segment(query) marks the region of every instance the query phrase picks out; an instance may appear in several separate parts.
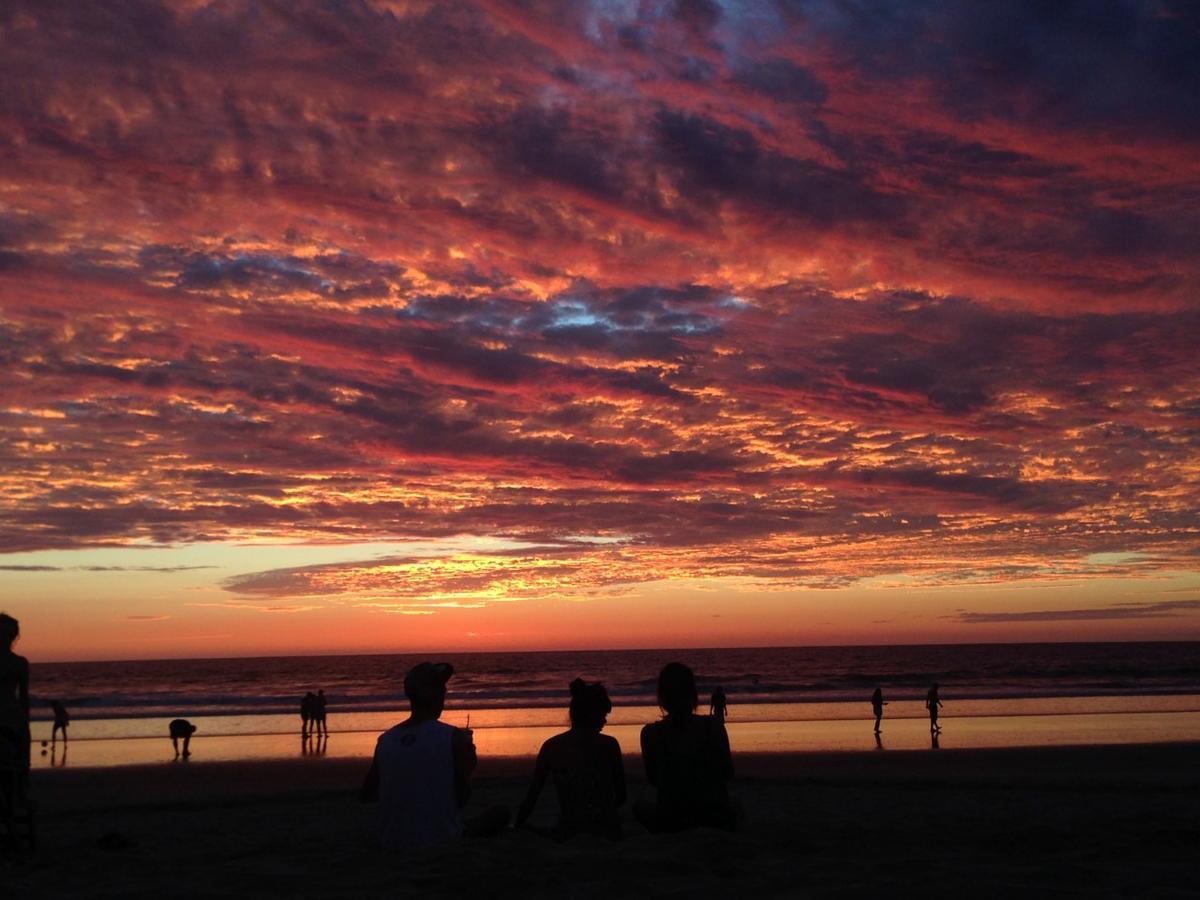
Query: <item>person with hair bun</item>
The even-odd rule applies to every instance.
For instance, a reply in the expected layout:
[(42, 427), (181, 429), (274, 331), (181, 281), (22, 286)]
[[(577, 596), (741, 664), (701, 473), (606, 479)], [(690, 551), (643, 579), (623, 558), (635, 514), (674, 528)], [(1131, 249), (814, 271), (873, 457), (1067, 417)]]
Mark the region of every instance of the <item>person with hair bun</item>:
[(545, 833), (557, 840), (563, 840), (580, 833), (592, 834), (616, 840), (621, 837), (619, 810), (626, 800), (625, 777), (619, 743), (613, 737), (601, 734), (613, 705), (602, 683), (588, 683), (577, 677), (570, 685), (570, 729), (547, 740), (540, 749), (530, 787), (516, 817), (516, 827), (522, 826), (531, 814), (548, 777), (553, 779), (559, 802), (559, 818), (555, 827)]
[(669, 832), (700, 826), (734, 829), (742, 818), (740, 809), (728, 793), (727, 786), (733, 775), (732, 759), (728, 737), (724, 724), (714, 716), (697, 715), (698, 695), (694, 674), (685, 664), (674, 662), (665, 666), (659, 675), (657, 695), (663, 718), (644, 727), (641, 734), (641, 748), (647, 779), (657, 790), (657, 802), (641, 801), (634, 808), (635, 817), (651, 832)]

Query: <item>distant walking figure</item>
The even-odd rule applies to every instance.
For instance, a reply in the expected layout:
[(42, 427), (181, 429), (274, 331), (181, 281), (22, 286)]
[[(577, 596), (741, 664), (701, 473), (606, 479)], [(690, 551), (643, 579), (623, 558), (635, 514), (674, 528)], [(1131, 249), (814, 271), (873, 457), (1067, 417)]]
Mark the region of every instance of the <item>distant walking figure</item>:
[(576, 834), (589, 833), (616, 840), (622, 836), (618, 809), (626, 800), (625, 779), (620, 747), (616, 739), (601, 733), (613, 706), (602, 683), (589, 684), (578, 678), (570, 684), (570, 729), (547, 740), (539, 751), (531, 785), (517, 813), (515, 825), (519, 827), (529, 818), (547, 778), (553, 778), (559, 803), (559, 820), (549, 835), (557, 840), (564, 840)]
[(939, 685), (935, 682), (931, 687), (927, 694), (925, 705), (929, 713), (931, 732), (941, 731), (938, 722), (939, 708), (943, 705), (938, 697)]
[(727, 698), (722, 686), (718, 686), (712, 693), (710, 700), (710, 715), (719, 721), (724, 722), (727, 712)]
[(381, 843), (386, 850), (415, 851), (466, 836), (485, 837), (499, 833), (508, 822), (508, 809), (500, 805), (464, 822), (457, 811), (470, 799), (470, 777), (478, 762), (471, 731), (439, 722), (446, 700), (446, 684), (454, 672), (450, 664), (422, 662), (409, 671), (404, 680), (404, 690), (412, 709), (409, 717), (378, 737), (373, 760), (359, 794), (362, 801), (380, 801)]
[(883, 713), (883, 706), (889, 705), (884, 701), (881, 688), (877, 687), (874, 692), (871, 699), (872, 707), (875, 720), (874, 725), (874, 732), (877, 736), (881, 730), (881, 720)]
[(27, 779), (30, 758), (29, 701), (29, 665), (25, 658), (13, 652), (13, 645), (20, 636), (19, 621), (6, 613), (0, 613), (0, 741), (9, 746), (0, 747), (0, 757), (15, 760), (21, 768), (20, 781), (23, 787)]
[(316, 734), (327, 735), (326, 718), (326, 699), (324, 689), (319, 689), (313, 701), (312, 710), (313, 726)]
[[(169, 724), (169, 734), (177, 757), (181, 756), (185, 758), (190, 757), (190, 738), (198, 728), (185, 719), (174, 719)], [(183, 740), (183, 749), (181, 755), (178, 741)]]
[(303, 697), (300, 704), (300, 715), (302, 722), (302, 736), (307, 737), (309, 733), (311, 720), (312, 722), (314, 704), (316, 700), (316, 696), (313, 692), (309, 691)]
[(676, 662), (664, 667), (658, 679), (658, 702), (664, 713), (662, 720), (644, 726), (641, 733), (641, 749), (647, 779), (657, 790), (657, 802), (640, 801), (634, 808), (635, 817), (651, 832), (675, 831), (698, 826), (708, 826), (733, 830), (740, 820), (740, 811), (728, 794), (727, 785), (733, 774), (732, 757), (724, 724), (715, 717), (695, 715), (698, 698), (694, 675), (686, 665)]
[(56, 742), (58, 733), (61, 729), (64, 745), (68, 740), (67, 730), (69, 725), (70, 719), (69, 713), (59, 700), (53, 700), (50, 702), (54, 715), (54, 719), (52, 731), (52, 743)]

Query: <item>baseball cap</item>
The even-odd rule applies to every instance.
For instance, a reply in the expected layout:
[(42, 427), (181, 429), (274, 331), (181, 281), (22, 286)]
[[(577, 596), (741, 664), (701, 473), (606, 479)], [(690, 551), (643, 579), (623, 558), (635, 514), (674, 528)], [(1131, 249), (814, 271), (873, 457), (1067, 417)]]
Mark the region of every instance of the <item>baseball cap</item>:
[(443, 688), (453, 674), (453, 666), (448, 663), (421, 662), (408, 671), (404, 679), (404, 691), (406, 696), (411, 699), (428, 697), (438, 689)]

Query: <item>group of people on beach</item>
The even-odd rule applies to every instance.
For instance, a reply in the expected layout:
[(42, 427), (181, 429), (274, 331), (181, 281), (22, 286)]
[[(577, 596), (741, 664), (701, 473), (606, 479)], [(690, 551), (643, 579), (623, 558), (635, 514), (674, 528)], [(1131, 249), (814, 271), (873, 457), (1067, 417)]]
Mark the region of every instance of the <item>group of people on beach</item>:
[(327, 712), (327, 700), (323, 689), (319, 689), (316, 693), (310, 691), (305, 694), (300, 703), (301, 731), (302, 737), (306, 738), (310, 736), (327, 736), (328, 732), (326, 724)]
[[(411, 709), (410, 717), (381, 735), (361, 790), (362, 800), (380, 802), (381, 842), (386, 849), (411, 851), (464, 836), (485, 838), (506, 828), (511, 812), (499, 805), (465, 820), (458, 813), (470, 797), (470, 779), (478, 761), (471, 730), (440, 722), (446, 700), (446, 685), (454, 673), (451, 664), (422, 662), (407, 673), (403, 687)], [(699, 826), (735, 829), (742, 817), (740, 807), (727, 791), (734, 769), (724, 720), (724, 697), (714, 697), (711, 715), (697, 714), (698, 696), (694, 674), (685, 664), (674, 662), (664, 666), (657, 680), (657, 697), (664, 716), (641, 730), (641, 752), (647, 778), (656, 791), (655, 799), (638, 801), (632, 815), (651, 832), (677, 831)], [(618, 741), (602, 733), (613, 705), (603, 684), (575, 679), (569, 686), (569, 730), (547, 740), (539, 750), (528, 790), (516, 813), (515, 827), (525, 826), (547, 781), (553, 783), (558, 801), (558, 818), (553, 828), (537, 830), (558, 841), (583, 832), (617, 840), (622, 832), (619, 810), (627, 802), (624, 766)]]
[[(470, 781), (478, 760), (471, 730), (440, 722), (453, 669), (449, 663), (422, 662), (407, 672), (403, 688), (411, 709), (409, 717), (380, 736), (361, 791), (362, 799), (380, 801), (381, 843), (389, 849), (413, 850), (460, 836), (487, 836), (505, 829), (510, 819), (509, 809), (495, 806), (469, 819), (459, 817), (470, 795)], [(645, 774), (656, 796), (633, 804), (633, 817), (651, 832), (669, 832), (700, 826), (735, 829), (742, 818), (741, 808), (728, 791), (734, 768), (725, 721), (728, 700), (720, 687), (712, 693), (708, 715), (699, 714), (697, 684), (691, 668), (674, 661), (662, 668), (657, 681), (657, 698), (663, 717), (642, 727), (640, 745)], [(569, 729), (547, 740), (539, 750), (527, 794), (516, 811), (515, 826), (526, 826), (548, 781), (554, 785), (558, 801), (558, 819), (551, 829), (534, 829), (560, 840), (582, 832), (617, 839), (622, 833), (620, 810), (627, 801), (621, 748), (615, 738), (602, 733), (613, 705), (603, 684), (576, 678), (569, 686)], [(22, 784), (27, 782), (29, 767), (29, 670), (27, 661), (11, 649), (20, 634), (17, 619), (0, 612), (0, 766), (19, 774)], [(301, 704), (302, 734), (327, 735), (324, 690), (306, 694)], [(188, 757), (195, 725), (177, 718), (168, 725), (176, 756)], [(925, 700), (932, 735), (938, 734), (939, 687), (935, 682)], [(55, 742), (60, 732), (65, 746), (70, 715), (60, 702), (53, 701)], [(885, 702), (881, 687), (871, 697), (875, 733), (878, 739)]]

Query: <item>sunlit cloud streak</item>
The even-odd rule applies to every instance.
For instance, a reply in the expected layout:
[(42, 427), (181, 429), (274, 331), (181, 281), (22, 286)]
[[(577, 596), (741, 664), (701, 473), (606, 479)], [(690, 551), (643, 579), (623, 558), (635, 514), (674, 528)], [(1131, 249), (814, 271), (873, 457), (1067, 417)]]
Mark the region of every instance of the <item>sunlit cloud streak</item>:
[(960, 621), (970, 624), (1009, 622), (1049, 622), (1154, 618), (1174, 616), (1200, 607), (1200, 600), (1163, 601), (1155, 603), (1125, 604), (1101, 608), (1048, 610), (1017, 612), (993, 612), (981, 613), (963, 612), (958, 617)]
[[(0, 16), (0, 366), (0, 551), (163, 545), (191, 541), (366, 541), (475, 535), (522, 540), (529, 551), (274, 570), (225, 583), (239, 598), (340, 597), (404, 607), (590, 593), (662, 580), (739, 578), (770, 587), (838, 587), (901, 571), (926, 586), (1194, 571), (1200, 526), (1200, 310), (1196, 303), (1200, 255), (1200, 22), (1189, 4), (1012, 5), (781, 3), (577, 4), (158, 4), (122, 4), (10, 4)], [(1137, 564), (1096, 565), (1089, 555), (1136, 552)]]

